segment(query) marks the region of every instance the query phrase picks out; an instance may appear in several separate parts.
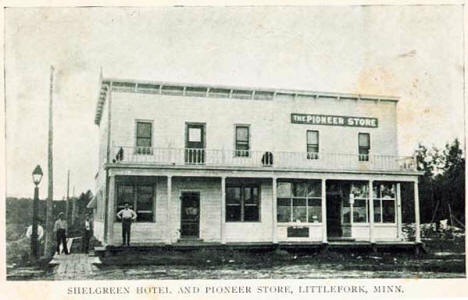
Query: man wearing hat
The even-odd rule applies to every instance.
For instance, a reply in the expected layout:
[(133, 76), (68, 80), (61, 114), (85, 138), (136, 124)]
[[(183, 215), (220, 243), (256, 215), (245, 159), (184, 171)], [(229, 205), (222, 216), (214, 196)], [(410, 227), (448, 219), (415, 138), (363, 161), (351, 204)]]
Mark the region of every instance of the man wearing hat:
[(59, 255), (60, 255), (60, 245), (62, 242), (64, 254), (68, 255), (69, 253), (67, 248), (66, 239), (66, 233), (67, 225), (65, 220), (64, 219), (64, 213), (60, 212), (58, 216), (58, 220), (55, 223), (54, 227), (54, 231), (56, 234), (57, 242), (57, 246), (56, 250)]

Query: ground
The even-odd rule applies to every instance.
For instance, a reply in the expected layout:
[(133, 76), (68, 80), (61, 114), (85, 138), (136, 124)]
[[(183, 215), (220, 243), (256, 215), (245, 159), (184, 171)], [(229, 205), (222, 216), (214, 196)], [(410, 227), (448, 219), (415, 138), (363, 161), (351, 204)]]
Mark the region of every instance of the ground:
[[(414, 253), (361, 253), (337, 252), (317, 253), (299, 252), (293, 253), (280, 250), (273, 252), (251, 252), (208, 250), (203, 250), (191, 252), (138, 252), (128, 251), (102, 258), (102, 264), (93, 267), (93, 272), (86, 273), (84, 279), (166, 279), (248, 279), (271, 278), (277, 279), (332, 278), (465, 278), (465, 247), (463, 236), (447, 239), (431, 239), (425, 240), (426, 248), (429, 252), (416, 258)], [(59, 267), (40, 270), (31, 268), (22, 270), (8, 270), (8, 280), (45, 280), (68, 279), (64, 277), (57, 277)]]

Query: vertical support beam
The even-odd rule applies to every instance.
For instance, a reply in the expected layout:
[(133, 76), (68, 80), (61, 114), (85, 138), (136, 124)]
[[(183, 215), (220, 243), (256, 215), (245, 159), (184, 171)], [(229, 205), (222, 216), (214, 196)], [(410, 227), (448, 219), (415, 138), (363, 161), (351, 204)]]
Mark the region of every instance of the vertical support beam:
[(396, 187), (397, 206), (396, 210), (397, 218), (397, 239), (401, 239), (402, 237), (402, 217), (401, 198), (401, 184), (397, 182)]
[(421, 241), (420, 226), (420, 216), (419, 201), (419, 197), (418, 180), (414, 181), (414, 200), (415, 210), (414, 208), (415, 214), (415, 227), (416, 225), (415, 232), (415, 238), (417, 243), (420, 243)]
[[(103, 195), (104, 195), (103, 199), (104, 203), (104, 212), (103, 210), (104, 226), (103, 239), (106, 245), (107, 244), (109, 243), (108, 236), (108, 230), (109, 226), (108, 222), (109, 200), (109, 171), (107, 168), (105, 171), (105, 183)], [(72, 202), (73, 200), (74, 196), (73, 194), (72, 198)]]
[[(110, 150), (111, 152), (110, 145), (111, 138), (112, 108), (112, 100), (113, 84), (111, 80), (108, 89), (107, 95), (108, 109), (107, 131), (106, 154), (106, 163), (110, 163), (111, 159), (110, 158)], [(109, 172), (106, 167), (106, 184), (105, 189), (106, 187), (105, 193), (106, 197), (105, 198), (105, 208), (106, 212), (109, 210)], [(104, 223), (104, 239), (108, 244), (110, 240), (107, 234), (109, 231), (110, 226), (109, 225), (109, 216), (105, 212)]]
[(373, 192), (373, 180), (369, 180), (369, 187), (368, 185), (369, 193), (369, 222), (370, 226), (369, 229), (370, 241), (371, 243), (375, 243), (374, 221), (374, 211)]
[(326, 197), (326, 179), (322, 179), (321, 182), (321, 200), (322, 208), (321, 206), (322, 220), (322, 242), (324, 243), (328, 243), (327, 230), (327, 216)]
[(70, 220), (70, 216), (69, 201), (70, 203), (69, 194), (69, 190), (70, 174), (70, 170), (68, 170), (67, 173), (67, 184), (66, 201), (65, 218), (67, 224), (69, 227), (71, 223)]
[(53, 216), (53, 178), (53, 102), (54, 80), (54, 67), (51, 65), (50, 72), (49, 102), (48, 144), (48, 194), (46, 204), (46, 215), (45, 238), (45, 249), (44, 254), (46, 257), (53, 256), (54, 250), (54, 232), (53, 234), (54, 220), (55, 216)]
[(278, 244), (277, 231), (277, 178), (273, 176), (272, 181), (272, 242), (276, 244), (277, 242)]
[(225, 233), (226, 207), (225, 200), (226, 202), (226, 177), (222, 176), (221, 179), (221, 212), (220, 227), (221, 243), (224, 244), (226, 243), (225, 237)]
[(107, 240), (110, 245), (114, 244), (113, 236), (114, 230), (114, 222), (116, 213), (115, 212), (115, 191), (116, 187), (115, 180), (115, 175), (110, 175), (109, 181), (108, 202), (108, 231)]
[(172, 202), (171, 204), (172, 190), (172, 176), (167, 176), (167, 209), (166, 236), (166, 241), (167, 245), (172, 243), (172, 239), (171, 212), (171, 208)]

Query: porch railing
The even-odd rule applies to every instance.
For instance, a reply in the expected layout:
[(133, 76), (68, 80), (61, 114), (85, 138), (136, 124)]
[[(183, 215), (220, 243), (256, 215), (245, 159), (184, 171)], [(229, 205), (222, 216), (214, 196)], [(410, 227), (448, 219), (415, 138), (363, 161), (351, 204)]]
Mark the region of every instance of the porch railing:
[(415, 171), (414, 157), (406, 157), (382, 155), (366, 155), (350, 154), (302, 152), (264, 151), (198, 149), (192, 148), (163, 148), (118, 146), (112, 148), (112, 162), (117, 163), (146, 163), (158, 165), (183, 166), (192, 165), (249, 168), (279, 168), (283, 169), (292, 168), (298, 169), (337, 170), (380, 170), (399, 171), (403, 170), (410, 171)]

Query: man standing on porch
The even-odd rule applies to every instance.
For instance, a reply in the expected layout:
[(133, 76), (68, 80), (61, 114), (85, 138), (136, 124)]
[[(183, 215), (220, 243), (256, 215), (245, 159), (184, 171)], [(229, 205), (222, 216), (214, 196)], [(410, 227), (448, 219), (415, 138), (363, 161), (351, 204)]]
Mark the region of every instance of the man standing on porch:
[(122, 220), (122, 246), (126, 245), (129, 246), (130, 244), (130, 237), (131, 225), (132, 221), (136, 220), (137, 216), (137, 214), (133, 210), (129, 208), (129, 204), (125, 202), (125, 208), (121, 210), (117, 213), (117, 217), (121, 220)]

